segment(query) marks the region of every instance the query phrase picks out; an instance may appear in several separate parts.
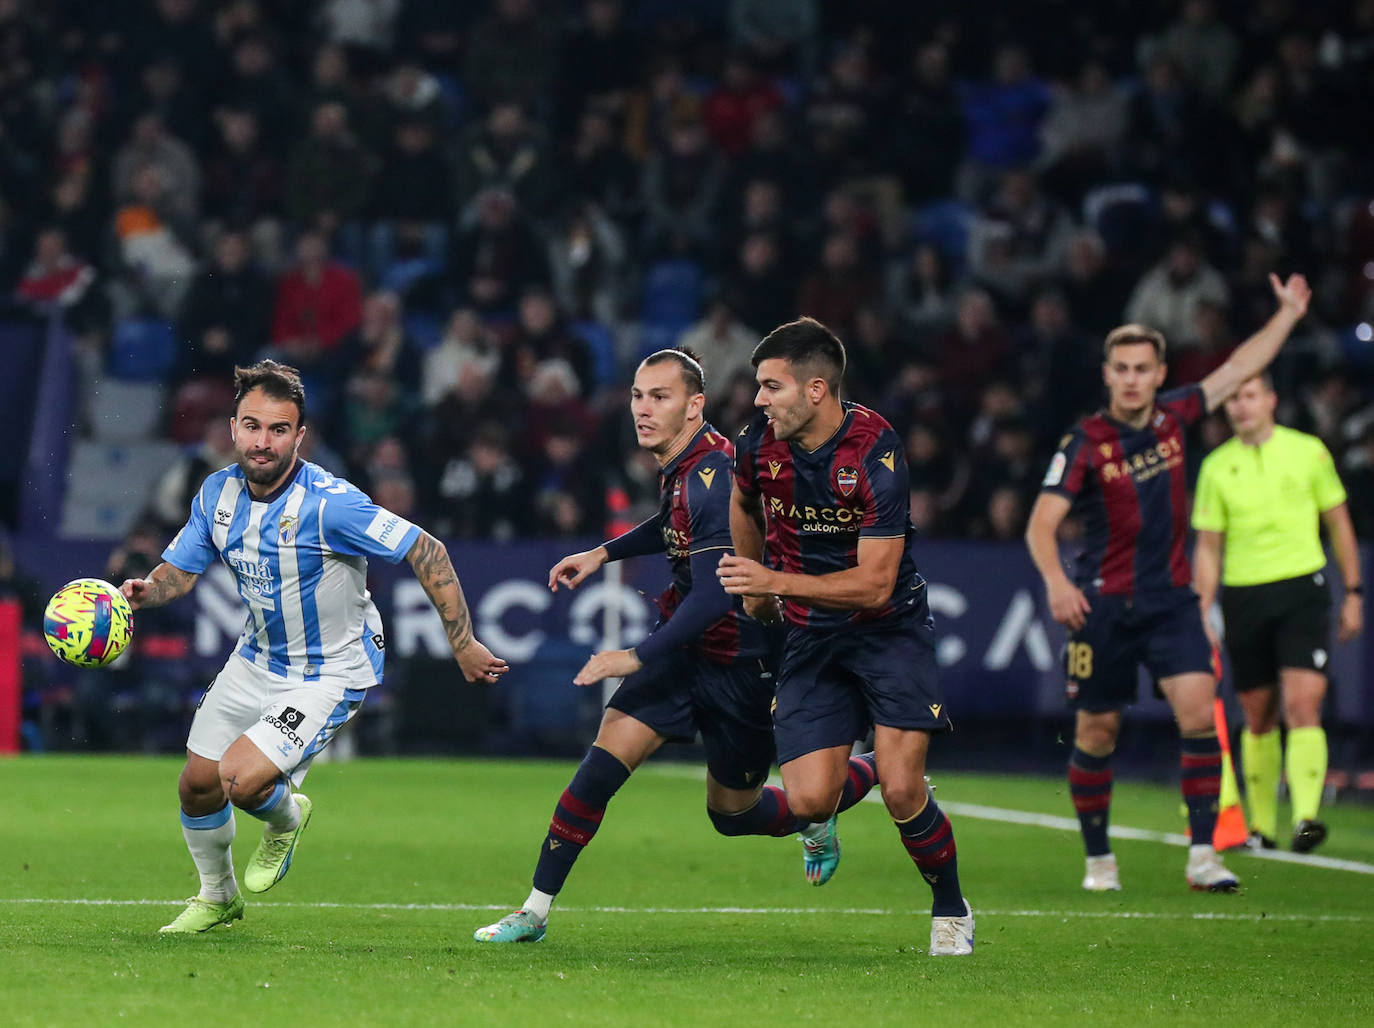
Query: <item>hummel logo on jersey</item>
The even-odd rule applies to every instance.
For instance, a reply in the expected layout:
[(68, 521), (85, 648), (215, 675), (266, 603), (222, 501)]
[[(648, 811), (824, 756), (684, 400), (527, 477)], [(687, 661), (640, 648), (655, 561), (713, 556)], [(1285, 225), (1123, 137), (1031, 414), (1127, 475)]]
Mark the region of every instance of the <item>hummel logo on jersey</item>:
[(716, 471), (715, 469), (700, 469), (697, 473), (705, 485), (708, 490), (711, 488)]
[(217, 508), (215, 515), (216, 524), (220, 526), (228, 526), (232, 520), (233, 512)]
[(770, 475), (775, 481), (782, 467), (781, 462), (771, 460), (768, 462)]
[(880, 461), (890, 472), (895, 471), (895, 451), (890, 450), (880, 457)]
[(1109, 443), (1103, 443), (1099, 445), (1099, 450), (1104, 458), (1109, 458), (1113, 452), (1113, 444)]
[(939, 718), (942, 708), (942, 704), (930, 704), (929, 709), (933, 717)]

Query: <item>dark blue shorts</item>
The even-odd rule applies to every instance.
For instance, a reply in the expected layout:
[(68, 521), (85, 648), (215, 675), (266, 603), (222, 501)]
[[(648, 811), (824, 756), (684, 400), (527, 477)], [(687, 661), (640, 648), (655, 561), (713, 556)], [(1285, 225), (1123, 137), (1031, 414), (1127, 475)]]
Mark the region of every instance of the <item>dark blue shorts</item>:
[(1156, 681), (1188, 672), (1212, 673), (1212, 657), (1196, 596), (1188, 589), (1175, 604), (1145, 610), (1121, 596), (1088, 595), (1091, 610), (1082, 629), (1071, 634), (1065, 651), (1066, 693), (1070, 708), (1096, 713), (1119, 709), (1136, 700), (1139, 664), (1143, 664)]
[(902, 729), (941, 731), (950, 727), (938, 681), (933, 629), (924, 619), (912, 617), (896, 626), (835, 632), (789, 627), (778, 677), (777, 700), (772, 721), (780, 765), (810, 752), (851, 743), (865, 736), (872, 724)]
[(767, 777), (775, 757), (770, 711), (775, 680), (773, 664), (754, 658), (744, 658), (731, 665), (718, 664), (689, 649), (680, 649), (648, 664), (625, 679), (607, 705), (635, 718), (669, 740), (691, 741), (700, 732), (711, 776), (724, 787), (743, 790), (758, 787)]

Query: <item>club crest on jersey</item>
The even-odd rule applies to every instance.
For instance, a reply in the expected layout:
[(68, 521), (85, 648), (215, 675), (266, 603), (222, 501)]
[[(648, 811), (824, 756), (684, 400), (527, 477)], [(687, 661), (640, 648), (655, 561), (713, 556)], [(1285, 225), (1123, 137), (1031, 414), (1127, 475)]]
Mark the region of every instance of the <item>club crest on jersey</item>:
[(781, 469), (782, 465), (780, 461), (770, 460), (768, 463), (770, 475), (773, 480), (775, 481)]
[(1109, 443), (1099, 444), (1099, 451), (1104, 458), (1110, 458), (1113, 452), (1113, 444)]
[(844, 466), (836, 470), (836, 483), (841, 493), (846, 497), (850, 496), (858, 485), (859, 477), (858, 470), (850, 466)]
[(282, 545), (290, 545), (296, 537), (299, 526), (299, 517), (295, 515), (284, 515), (279, 522), (279, 540)]
[(680, 480), (676, 480), (674, 484), (672, 495), (672, 503), (677, 504), (680, 500), (682, 489), (682, 484)]

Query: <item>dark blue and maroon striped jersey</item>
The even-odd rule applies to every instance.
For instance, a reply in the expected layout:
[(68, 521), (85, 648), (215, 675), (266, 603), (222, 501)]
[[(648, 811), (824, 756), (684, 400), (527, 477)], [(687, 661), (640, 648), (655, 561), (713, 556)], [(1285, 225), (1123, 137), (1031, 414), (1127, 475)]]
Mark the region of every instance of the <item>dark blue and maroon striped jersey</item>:
[(883, 417), (866, 408), (846, 401), (844, 419), (833, 437), (814, 451), (807, 451), (795, 443), (778, 441), (765, 415), (760, 411), (736, 439), (735, 482), (748, 495), (762, 495), (766, 522), (765, 560), (770, 567), (789, 573), (821, 575), (855, 568), (860, 538), (902, 538), (906, 542), (893, 594), (882, 608), (858, 611), (821, 609), (785, 598), (782, 611), (789, 623), (808, 628), (831, 629), (843, 626), (882, 624), (906, 615), (925, 585), (909, 553), (914, 528), (910, 524), (908, 470), (900, 439)]
[[(674, 579), (658, 599), (663, 618), (669, 618), (692, 589), (691, 555), (706, 550), (733, 551), (729, 522), (733, 444), (707, 423), (673, 462), (662, 469), (659, 523)], [(764, 626), (743, 614), (742, 599), (734, 596), (730, 612), (710, 626), (694, 645), (704, 656), (725, 664), (744, 657), (759, 657), (771, 652)]]
[(1076, 562), (1075, 584), (1104, 594), (1143, 597), (1165, 595), (1191, 584), (1191, 571), (1186, 549), (1188, 518), (1184, 430), (1205, 415), (1205, 401), (1201, 386), (1192, 385), (1160, 394), (1147, 425), (1138, 431), (1100, 412), (1081, 421), (1063, 438), (1045, 477), (1041, 490), (1067, 497), (1084, 525), (1084, 550)]

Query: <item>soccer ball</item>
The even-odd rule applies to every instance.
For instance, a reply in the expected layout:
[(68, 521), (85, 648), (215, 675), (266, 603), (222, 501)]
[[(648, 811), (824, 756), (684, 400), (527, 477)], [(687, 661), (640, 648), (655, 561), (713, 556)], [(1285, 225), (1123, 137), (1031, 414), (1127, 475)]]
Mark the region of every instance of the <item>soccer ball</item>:
[(99, 579), (83, 578), (68, 583), (51, 598), (44, 613), (44, 634), (50, 648), (63, 662), (84, 668), (101, 667), (113, 661), (127, 646), (132, 636), (132, 608), (117, 587)]

